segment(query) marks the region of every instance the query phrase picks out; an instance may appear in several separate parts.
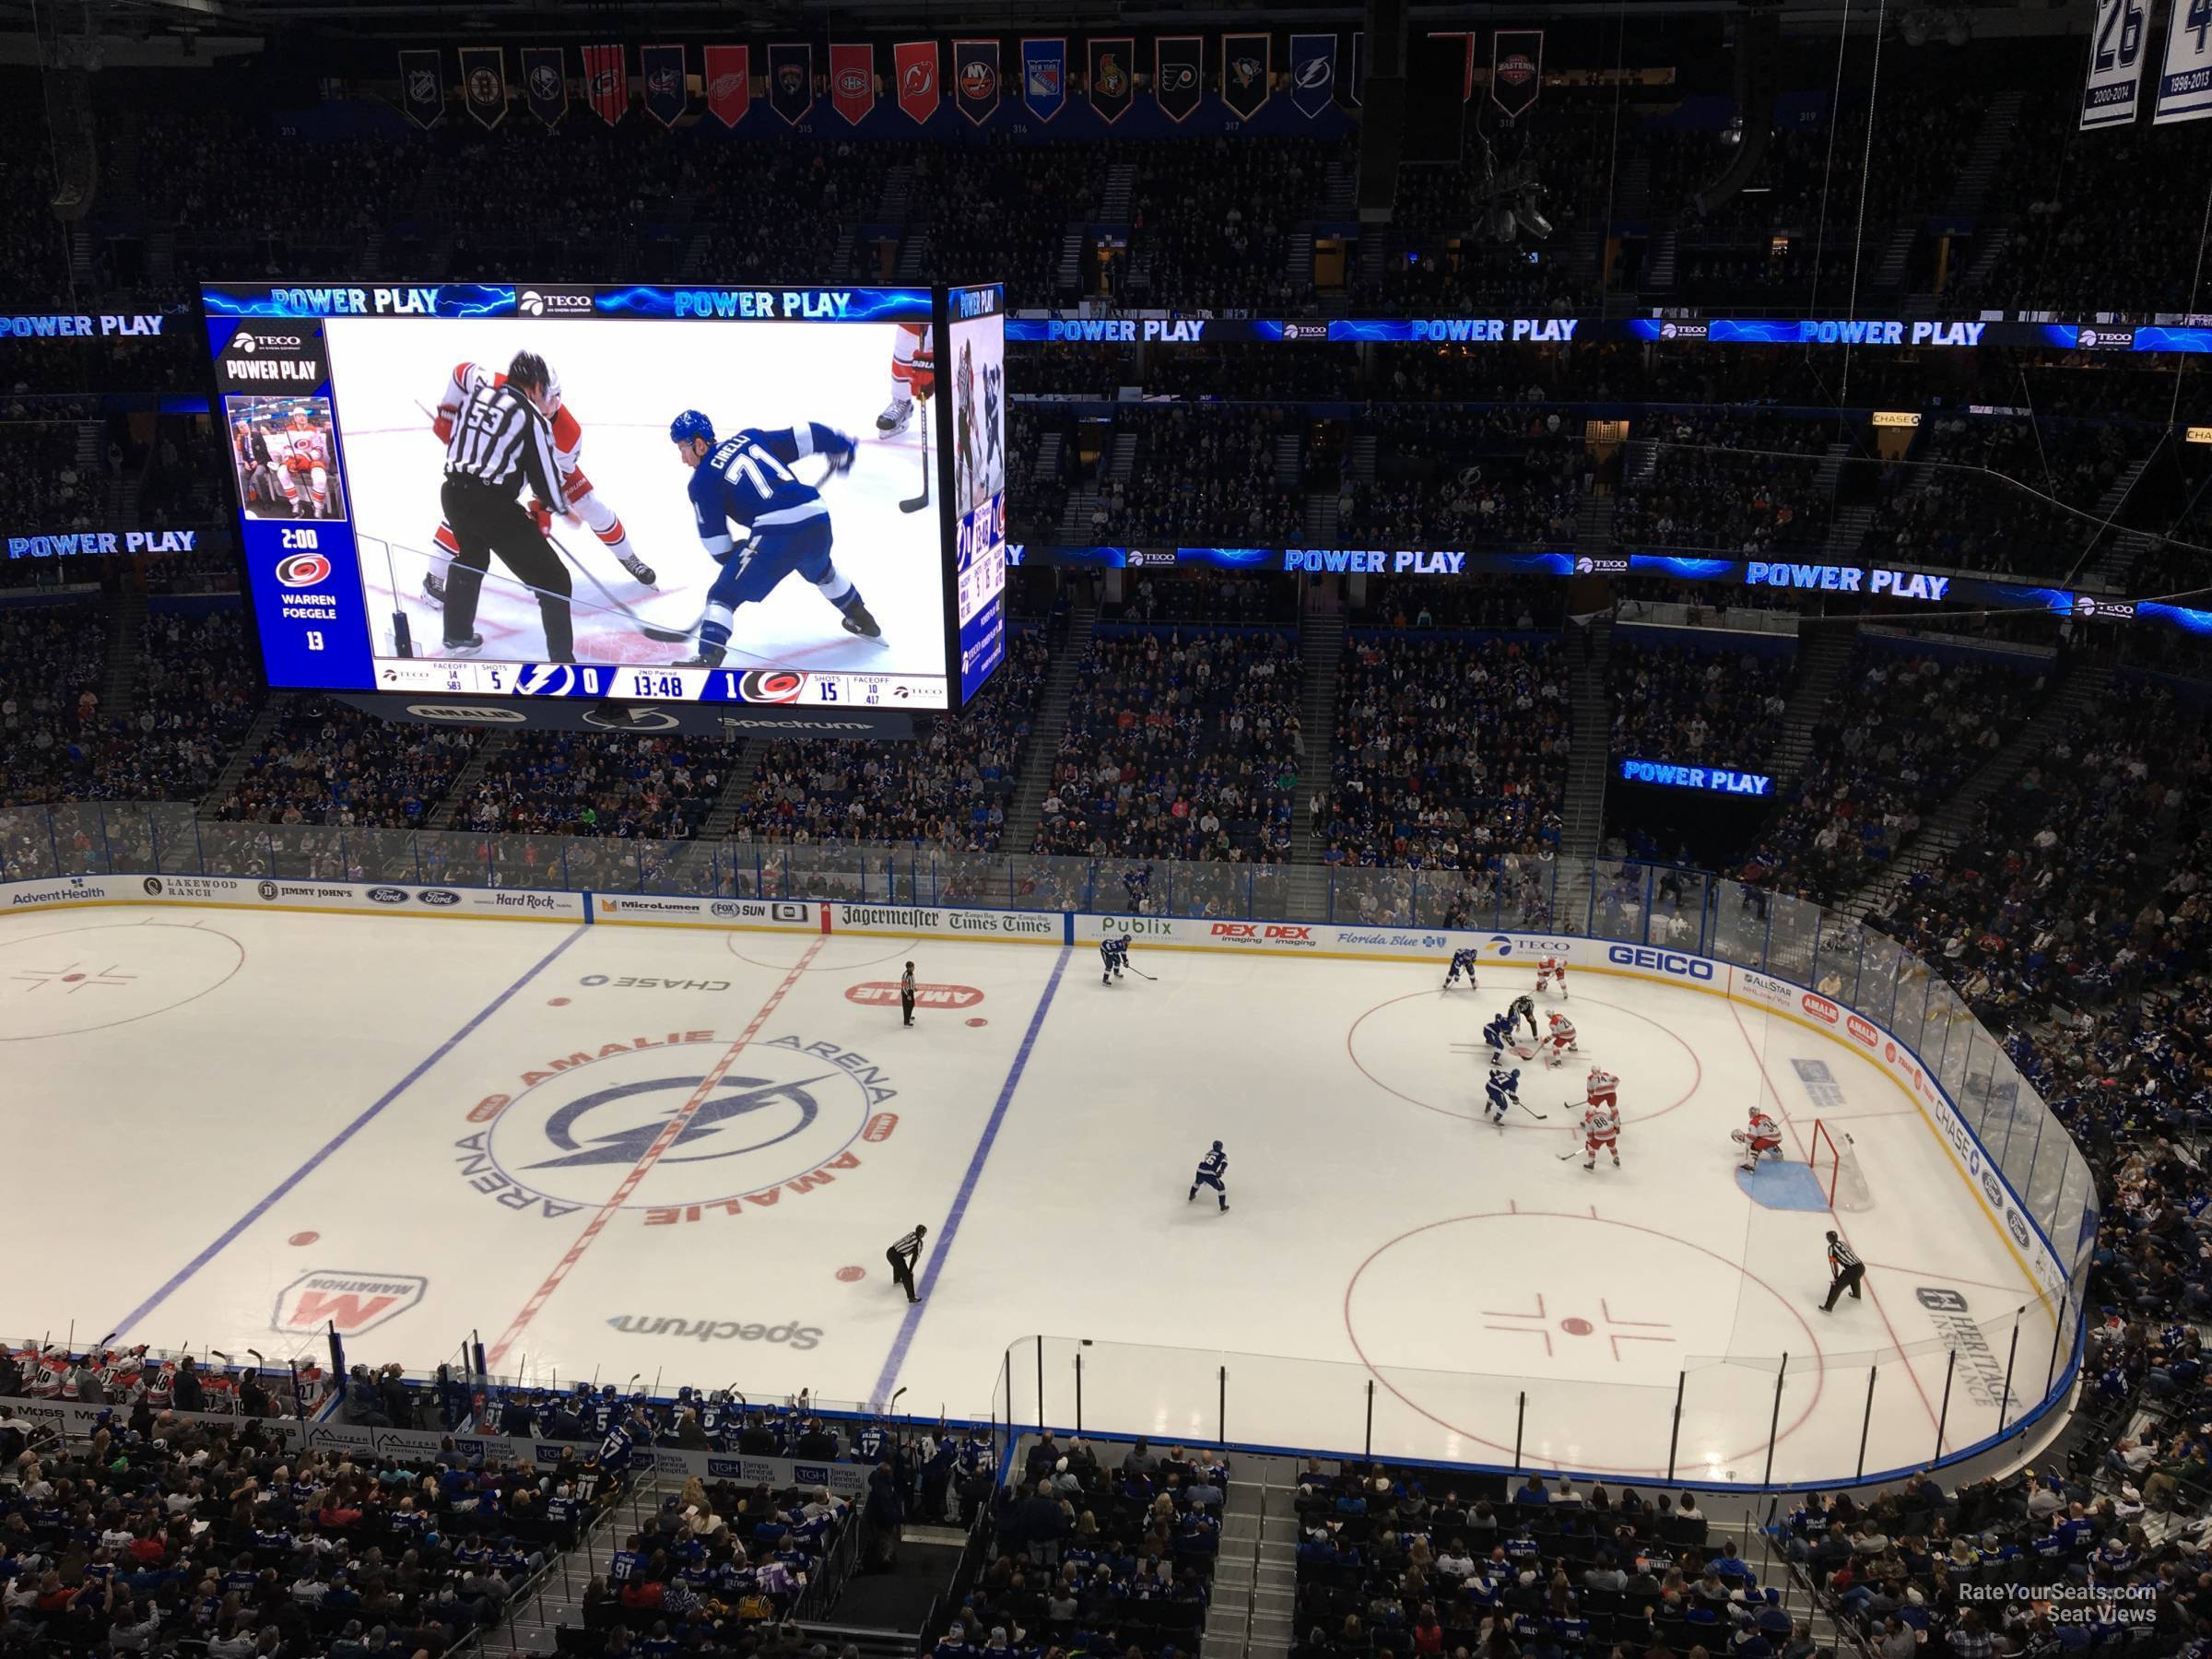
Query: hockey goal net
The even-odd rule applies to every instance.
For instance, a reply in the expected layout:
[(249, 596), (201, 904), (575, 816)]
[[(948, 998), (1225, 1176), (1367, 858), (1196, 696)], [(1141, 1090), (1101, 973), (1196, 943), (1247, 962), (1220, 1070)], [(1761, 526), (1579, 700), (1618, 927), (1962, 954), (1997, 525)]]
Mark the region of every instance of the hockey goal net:
[(1864, 1211), (1873, 1206), (1872, 1194), (1859, 1162), (1851, 1135), (1846, 1131), (1833, 1130), (1822, 1120), (1815, 1120), (1807, 1159), (1831, 1209), (1839, 1211)]

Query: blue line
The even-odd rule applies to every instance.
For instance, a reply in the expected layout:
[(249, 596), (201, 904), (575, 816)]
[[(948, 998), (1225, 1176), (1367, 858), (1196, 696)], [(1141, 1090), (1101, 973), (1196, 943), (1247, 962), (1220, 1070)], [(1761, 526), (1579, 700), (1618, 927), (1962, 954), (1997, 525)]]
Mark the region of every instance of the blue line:
[(1065, 947), (1054, 965), (983, 1130), (917, 1288), (920, 1300), (909, 1306), (870, 1399), (887, 1403), (893, 1383), (911, 1347), (940, 1269), (948, 1253), (1034, 1046), (1072, 952)]
[(579, 925), (495, 999), (472, 1018), (394, 1085), (119, 1323), (115, 1333), (120, 1338), (156, 1309), (380, 1114), (387, 1107), (512, 998), (588, 930)]

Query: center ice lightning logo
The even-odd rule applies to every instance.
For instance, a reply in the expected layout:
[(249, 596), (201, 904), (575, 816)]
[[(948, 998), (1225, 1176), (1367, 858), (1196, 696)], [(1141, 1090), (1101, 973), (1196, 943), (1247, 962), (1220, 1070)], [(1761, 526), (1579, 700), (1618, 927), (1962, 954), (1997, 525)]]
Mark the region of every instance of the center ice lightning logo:
[(861, 1168), (863, 1145), (887, 1139), (898, 1119), (882, 1108), (898, 1091), (866, 1056), (788, 1035), (747, 1045), (715, 1077), (730, 1039), (708, 1030), (621, 1040), (544, 1060), (524, 1072), (517, 1093), (488, 1096), (467, 1114), (478, 1130), (455, 1142), (459, 1171), (470, 1187), (512, 1210), (555, 1218), (607, 1203), (641, 1166), (646, 1169), (623, 1203), (653, 1225), (774, 1206), (782, 1196), (803, 1194)]

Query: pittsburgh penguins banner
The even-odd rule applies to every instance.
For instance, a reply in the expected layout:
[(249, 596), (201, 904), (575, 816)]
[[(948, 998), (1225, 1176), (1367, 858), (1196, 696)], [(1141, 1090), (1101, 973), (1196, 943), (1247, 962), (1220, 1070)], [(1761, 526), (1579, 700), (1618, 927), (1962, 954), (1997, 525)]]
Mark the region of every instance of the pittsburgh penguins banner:
[(941, 53), (937, 41), (898, 42), (893, 48), (899, 107), (918, 124), (924, 124), (935, 114), (940, 99)]
[(411, 50), (398, 53), (402, 103), (405, 112), (419, 126), (427, 129), (433, 126), (443, 117), (445, 101), (441, 53), (435, 50)]
[(1499, 30), (1493, 35), (1493, 57), (1489, 84), (1489, 98), (1510, 119), (1523, 116), (1535, 107), (1540, 95), (1544, 30)]
[(547, 127), (556, 127), (564, 117), (569, 104), (563, 48), (528, 47), (521, 51), (522, 73), (527, 102), (533, 113)]
[(1271, 35), (1264, 33), (1224, 34), (1222, 41), (1222, 94), (1225, 104), (1241, 119), (1251, 120), (1265, 103), (1270, 94)]
[(955, 40), (952, 43), (957, 101), (962, 114), (974, 125), (982, 125), (994, 113), (1000, 100), (1000, 43), (995, 40)]
[(1066, 100), (1067, 42), (1065, 37), (1024, 39), (1020, 43), (1023, 74), (1021, 100), (1033, 117), (1041, 123), (1048, 123), (1062, 112)]
[(875, 79), (872, 45), (868, 43), (832, 43), (829, 50), (830, 82), (832, 108), (851, 124), (857, 125), (872, 110), (875, 100)]
[(1323, 34), (1292, 34), (1289, 38), (1292, 103), (1308, 119), (1316, 118), (1333, 103), (1335, 98), (1337, 38), (1334, 32)]
[(688, 103), (688, 75), (685, 47), (679, 44), (648, 45), (641, 48), (641, 62), (647, 111), (665, 127), (672, 127), (683, 114)]
[(624, 47), (618, 44), (582, 47), (585, 89), (590, 106), (607, 124), (617, 124), (627, 112), (628, 93)]
[(710, 112), (726, 127), (735, 128), (748, 112), (750, 97), (749, 46), (743, 44), (714, 44), (703, 48), (706, 102)]
[(767, 52), (770, 105), (790, 124), (796, 125), (806, 118), (814, 101), (812, 51), (811, 42), (770, 43)]
[(1109, 125), (1118, 121), (1130, 108), (1134, 95), (1134, 41), (1131, 37), (1092, 39), (1088, 42), (1088, 98), (1094, 112)]
[(504, 73), (503, 48), (496, 47), (461, 48), (459, 53), (465, 101), (472, 117), (487, 129), (495, 128), (507, 113), (507, 89)]
[(1180, 124), (1198, 109), (1202, 89), (1202, 39), (1197, 36), (1164, 36), (1156, 38), (1156, 62), (1152, 86), (1162, 112)]

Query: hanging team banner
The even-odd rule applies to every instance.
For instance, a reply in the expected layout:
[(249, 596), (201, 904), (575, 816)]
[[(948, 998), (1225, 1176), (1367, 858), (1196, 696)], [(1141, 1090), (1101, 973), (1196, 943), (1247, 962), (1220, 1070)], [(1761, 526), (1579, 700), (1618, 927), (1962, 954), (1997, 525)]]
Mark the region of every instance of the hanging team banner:
[(900, 42), (894, 45), (894, 65), (897, 80), (897, 100), (900, 108), (918, 124), (925, 124), (935, 112), (940, 97), (941, 54), (937, 41), (932, 41)]
[(1222, 39), (1222, 97), (1230, 111), (1241, 119), (1250, 120), (1265, 105), (1270, 96), (1271, 35), (1265, 33), (1225, 34)]
[(806, 117), (814, 100), (811, 42), (770, 43), (767, 59), (771, 107), (788, 123), (796, 125)]
[(1134, 99), (1134, 40), (1130, 37), (1092, 39), (1088, 42), (1088, 98), (1094, 111), (1110, 126), (1126, 113)]
[(871, 112), (875, 100), (875, 80), (872, 45), (865, 43), (832, 43), (829, 49), (830, 84), (833, 109), (852, 124), (857, 125)]
[(1499, 30), (1493, 35), (1493, 55), (1488, 97), (1510, 119), (1523, 116), (1535, 106), (1540, 94), (1544, 31), (1539, 29)]
[(710, 112), (726, 127), (734, 128), (749, 110), (750, 89), (749, 45), (740, 44), (707, 45), (703, 50), (706, 100)]
[(1427, 37), (1433, 41), (1450, 42), (1449, 46), (1437, 48), (1440, 52), (1455, 50), (1462, 58), (1463, 104), (1471, 99), (1474, 81), (1476, 36), (1472, 32), (1452, 31), (1436, 31)]
[(503, 48), (496, 47), (461, 48), (459, 53), (465, 103), (472, 116), (488, 129), (496, 128), (507, 112), (507, 88), (504, 73)]
[(1065, 107), (1067, 43), (1064, 37), (1025, 39), (1021, 41), (1023, 103), (1035, 119), (1047, 124)]
[(1348, 83), (1346, 88), (1347, 101), (1354, 106), (1361, 106), (1363, 79), (1365, 65), (1364, 29), (1353, 33), (1350, 55), (1350, 70)]
[(1156, 60), (1152, 88), (1163, 113), (1181, 124), (1198, 109), (1202, 92), (1202, 39), (1197, 36), (1164, 36), (1156, 38)]
[(556, 127), (564, 117), (569, 104), (563, 50), (558, 47), (526, 47), (521, 51), (522, 72), (526, 100), (533, 113), (547, 127)]
[(2163, 67), (2156, 92), (2153, 121), (2159, 125), (2212, 117), (2212, 8), (2203, 0), (2173, 0), (2173, 12), (2169, 20)]
[(441, 53), (435, 50), (411, 50), (398, 53), (403, 110), (418, 125), (427, 129), (435, 125), (444, 114), (444, 93)]
[(1289, 39), (1292, 103), (1309, 120), (1317, 117), (1333, 103), (1335, 95), (1337, 38), (1334, 32), (1320, 34), (1292, 34)]
[(618, 123), (628, 109), (627, 74), (622, 45), (583, 46), (584, 86), (589, 105), (609, 125)]
[(1000, 100), (1000, 43), (994, 40), (954, 40), (952, 45), (957, 102), (962, 113), (972, 124), (980, 126), (994, 115)]
[(2096, 0), (2091, 39), (2091, 57), (2078, 126), (2083, 130), (2132, 124), (2136, 118), (2139, 94), (2141, 59), (2147, 8), (2140, 0)]
[(679, 44), (641, 46), (641, 62), (647, 111), (665, 127), (673, 127), (688, 106), (688, 70), (685, 47)]

